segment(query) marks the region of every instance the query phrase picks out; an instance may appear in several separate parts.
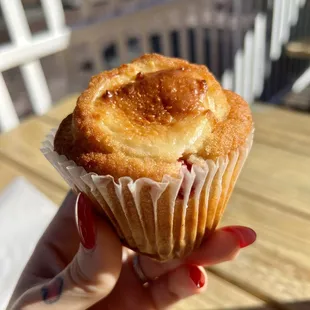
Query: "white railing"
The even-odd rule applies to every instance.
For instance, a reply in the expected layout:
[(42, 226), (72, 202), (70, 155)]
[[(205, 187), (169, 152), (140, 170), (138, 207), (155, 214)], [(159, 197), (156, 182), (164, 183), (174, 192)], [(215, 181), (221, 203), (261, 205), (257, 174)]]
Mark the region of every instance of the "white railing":
[[(0, 46), (0, 72), (19, 66), (35, 113), (41, 114), (47, 111), (51, 104), (51, 98), (39, 59), (62, 50), (66, 50), (68, 70), (71, 78), (77, 75), (78, 66), (72, 61), (76, 46), (86, 43), (91, 52), (91, 59), (94, 65), (94, 73), (107, 69), (107, 64), (102, 56), (102, 50), (112, 43), (116, 45), (118, 63), (125, 63), (134, 56), (128, 48), (128, 39), (133, 37), (138, 39), (140, 48), (136, 55), (153, 51), (150, 39), (153, 34), (159, 36), (161, 53), (171, 57), (174, 53), (171, 38), (172, 31), (177, 31), (178, 35), (179, 56), (186, 59), (191, 57), (190, 46), (194, 44), (194, 60), (199, 63), (208, 63), (211, 70), (221, 79), (223, 86), (240, 94), (250, 103), (262, 93), (265, 79), (268, 74), (267, 63), (280, 57), (283, 45), (288, 41), (291, 27), (297, 23), (299, 10), (306, 2), (302, 0), (280, 0), (268, 1), (273, 11), (273, 20), (270, 47), (266, 44), (267, 38), (267, 16), (265, 11), (257, 9), (258, 4), (268, 0), (190, 0), (156, 0), (98, 0), (106, 5), (106, 14), (92, 18), (91, 12), (96, 9), (92, 0), (80, 1), (83, 19), (67, 28), (61, 0), (41, 0), (48, 28), (46, 32), (34, 35), (31, 34), (20, 0), (0, 0), (2, 10), (12, 42), (7, 45)], [(2, 97), (0, 104), (0, 125), (2, 130), (9, 130), (18, 124), (18, 118), (1, 72), (0, 74), (0, 90)], [(195, 37), (194, 43), (190, 42), (188, 29), (192, 29)], [(219, 44), (225, 44), (224, 55), (220, 54)], [(226, 33), (226, 39), (222, 40), (221, 33)], [(223, 61), (225, 62), (225, 70), (220, 69)], [(216, 8), (219, 4), (223, 7), (220, 11)], [(208, 41), (206, 44), (206, 29), (208, 33)]]
[[(270, 10), (273, 10), (273, 18), (270, 47), (266, 44), (267, 38), (267, 12), (258, 12), (250, 8), (255, 4), (254, 1), (231, 0), (221, 1), (212, 0), (208, 1), (200, 0), (180, 1), (169, 1), (163, 5), (146, 9), (136, 13), (108, 20), (104, 24), (98, 23), (89, 24), (87, 28), (80, 28), (72, 33), (72, 45), (81, 44), (87, 34), (91, 33), (91, 41), (102, 41), (102, 33), (105, 33), (105, 45), (113, 42), (117, 45), (119, 64), (129, 61), (129, 53), (126, 41), (129, 37), (136, 37), (140, 39), (141, 52), (149, 52), (151, 48), (149, 40), (150, 35), (155, 33), (160, 36), (161, 44), (160, 52), (168, 56), (172, 55), (172, 47), (169, 35), (173, 30), (177, 30), (179, 34), (179, 56), (189, 60), (189, 48), (190, 44), (187, 29), (193, 28), (196, 36), (195, 45), (195, 60), (199, 63), (206, 63), (206, 45), (204, 41), (204, 29), (209, 29), (210, 33), (209, 48), (210, 68), (216, 75), (219, 71), (219, 64), (222, 60), (219, 52), (220, 30), (229, 31), (234, 28), (233, 50), (227, 49), (226, 54), (234, 55), (234, 65), (225, 71), (220, 78), (224, 87), (235, 91), (251, 103), (263, 93), (265, 79), (268, 75), (267, 66), (268, 62), (275, 61), (280, 58), (283, 45), (288, 42), (291, 28), (297, 23), (299, 11), (306, 2), (301, 0), (274, 0), (271, 4)], [(103, 60), (95, 62), (96, 71), (104, 70), (104, 64)], [(215, 8), (220, 2), (223, 6), (223, 10), (215, 12)], [(246, 3), (248, 7), (246, 14), (243, 10)], [(224, 9), (230, 6), (232, 10)]]
[(55, 53), (66, 48), (69, 43), (69, 37), (70, 31), (66, 28), (62, 5), (60, 0), (42, 0), (42, 4), (49, 31), (40, 35), (32, 36), (29, 27), (23, 6), (20, 0), (1, 0), (0, 4), (12, 43), (0, 46), (0, 91), (2, 98), (0, 101), (0, 126), (3, 131), (9, 130), (17, 125), (19, 121), (12, 101), (1, 72), (20, 65), (22, 75), (35, 113), (42, 114), (48, 110), (51, 104), (51, 97), (39, 59), (47, 55)]
[[(264, 81), (267, 74), (266, 69), (266, 62), (271, 61), (275, 61), (279, 59), (281, 55), (283, 45), (287, 43), (289, 39), (290, 31), (291, 27), (297, 24), (299, 11), (307, 2), (303, 0), (274, 0), (273, 5), (273, 15), (270, 48), (268, 52), (266, 43), (267, 39), (267, 18), (266, 14), (258, 13), (255, 19), (254, 30), (250, 30), (246, 33), (243, 48), (237, 51), (235, 58), (234, 74), (230, 71), (224, 73), (222, 80), (223, 85), (230, 89), (233, 84), (232, 89), (242, 96), (250, 103), (262, 94), (264, 85)], [(303, 77), (296, 82), (293, 89), (297, 88), (295, 85), (301, 85), (298, 90), (305, 86), (305, 80), (309, 79), (309, 71), (308, 75)], [(235, 84), (233, 81), (235, 78)]]
[[(130, 60), (128, 47), (126, 41), (130, 37), (135, 37), (139, 39), (140, 43), (140, 53), (153, 51), (150, 42), (150, 35), (157, 34), (160, 38), (160, 52), (168, 56), (172, 54), (172, 44), (170, 36), (172, 31), (176, 30), (179, 34), (179, 56), (186, 59), (189, 59), (189, 48), (190, 44), (187, 29), (193, 28), (196, 36), (195, 45), (195, 49), (196, 53), (195, 57), (198, 63), (205, 63), (206, 59), (206, 45), (204, 41), (205, 37), (204, 30), (209, 28), (211, 32), (210, 39), (210, 54), (211, 60), (210, 69), (214, 72), (219, 71), (219, 67), (220, 57), (218, 51), (219, 34), (218, 29), (230, 29), (238, 27), (243, 31), (251, 27), (255, 18), (254, 13), (234, 15), (225, 11), (220, 14), (214, 14), (213, 10), (217, 1), (194, 0), (190, 2), (186, 0), (181, 0), (177, 1), (171, 1), (130, 14), (107, 20), (89, 22), (87, 27), (73, 26), (71, 42), (72, 47), (85, 43), (85, 37), (91, 46), (95, 42), (101, 42), (102, 46), (107, 46), (112, 42), (117, 45), (119, 63), (123, 63)], [(105, 69), (105, 65), (103, 60), (95, 63), (97, 71)], [(226, 0), (227, 3), (232, 0)]]

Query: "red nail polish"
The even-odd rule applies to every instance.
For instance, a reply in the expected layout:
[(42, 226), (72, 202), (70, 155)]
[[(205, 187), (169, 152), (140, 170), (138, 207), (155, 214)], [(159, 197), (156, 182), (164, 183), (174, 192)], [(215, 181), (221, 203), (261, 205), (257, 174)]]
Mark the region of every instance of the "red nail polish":
[(96, 232), (94, 219), (92, 207), (92, 203), (85, 194), (81, 193), (78, 196), (76, 203), (76, 217), (77, 227), (81, 242), (84, 248), (89, 250), (94, 248), (96, 243)]
[(205, 277), (204, 275), (197, 266), (193, 265), (189, 266), (189, 273), (190, 277), (196, 286), (198, 288), (202, 288), (205, 284)]
[(257, 235), (256, 235), (255, 231), (249, 228), (240, 226), (232, 226), (230, 227), (226, 227), (222, 228), (222, 230), (233, 234), (234, 235), (238, 238), (240, 248), (243, 248), (248, 246), (255, 242), (256, 238)]

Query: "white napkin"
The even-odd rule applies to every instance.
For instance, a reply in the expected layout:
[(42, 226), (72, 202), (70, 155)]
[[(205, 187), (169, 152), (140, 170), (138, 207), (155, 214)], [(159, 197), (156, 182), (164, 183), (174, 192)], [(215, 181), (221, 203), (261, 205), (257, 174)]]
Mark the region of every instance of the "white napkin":
[(24, 178), (21, 177), (16, 179), (3, 190), (0, 194), (0, 309), (6, 309), (8, 302), (21, 273), (33, 251), (38, 240), (43, 233), (57, 211), (57, 206), (46, 197)]

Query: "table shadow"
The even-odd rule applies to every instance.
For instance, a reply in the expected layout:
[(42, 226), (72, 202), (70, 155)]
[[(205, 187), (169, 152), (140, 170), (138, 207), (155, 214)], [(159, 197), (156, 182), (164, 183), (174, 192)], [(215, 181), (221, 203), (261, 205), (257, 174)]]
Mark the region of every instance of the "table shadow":
[(285, 310), (310, 310), (310, 299), (309, 301), (297, 302), (284, 303), (280, 303), (277, 305), (269, 305), (257, 307), (253, 307), (229, 308), (217, 308), (213, 310)]

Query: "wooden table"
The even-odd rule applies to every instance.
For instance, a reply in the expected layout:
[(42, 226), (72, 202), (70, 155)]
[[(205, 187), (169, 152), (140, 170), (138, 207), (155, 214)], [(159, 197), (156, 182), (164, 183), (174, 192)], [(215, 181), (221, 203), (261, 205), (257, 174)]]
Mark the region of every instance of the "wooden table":
[[(310, 136), (310, 116), (261, 105), (253, 105), (256, 128), (256, 135), (253, 149), (237, 185), (224, 217), (222, 224), (234, 224), (249, 225), (258, 232), (258, 239), (254, 246), (244, 250), (235, 261), (218, 265), (209, 269), (209, 290), (201, 296), (196, 296), (180, 304), (174, 309), (223, 309), (227, 310), (250, 309), (310, 309)], [(39, 151), (40, 143), (48, 131), (57, 125), (64, 116), (71, 112), (75, 104), (76, 96), (65, 99), (43, 117), (31, 118), (27, 120), (14, 130), (0, 136), (0, 190), (16, 176), (23, 175), (56, 203), (60, 204), (68, 189), (66, 184)]]

